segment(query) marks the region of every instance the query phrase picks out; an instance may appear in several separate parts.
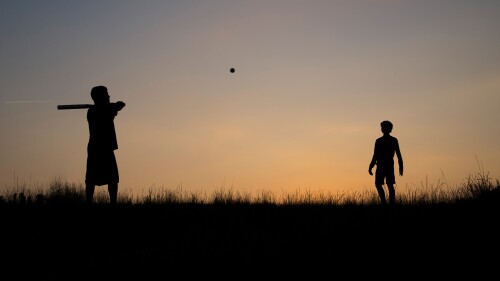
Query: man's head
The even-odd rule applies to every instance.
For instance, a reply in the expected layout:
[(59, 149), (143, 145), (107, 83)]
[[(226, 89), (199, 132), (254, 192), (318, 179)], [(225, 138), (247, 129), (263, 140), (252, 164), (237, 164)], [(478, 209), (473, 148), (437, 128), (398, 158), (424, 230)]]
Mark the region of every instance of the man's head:
[(92, 88), (91, 92), (91, 96), (95, 104), (100, 104), (109, 103), (109, 99), (110, 97), (108, 93), (107, 88), (104, 86), (96, 86)]
[(381, 122), (381, 131), (385, 134), (391, 133), (393, 128), (393, 124), (390, 121), (386, 120)]

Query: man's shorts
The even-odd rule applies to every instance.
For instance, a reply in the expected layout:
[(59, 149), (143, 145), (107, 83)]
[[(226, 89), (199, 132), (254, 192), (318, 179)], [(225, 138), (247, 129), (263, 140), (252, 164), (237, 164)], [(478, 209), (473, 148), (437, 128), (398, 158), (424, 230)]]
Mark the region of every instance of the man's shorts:
[(395, 178), (394, 167), (389, 167), (377, 166), (376, 172), (375, 175), (375, 184), (380, 185), (378, 184), (383, 185), (385, 180), (386, 185), (387, 184), (395, 184)]
[(104, 185), (112, 183), (119, 183), (119, 176), (117, 164), (115, 156), (114, 151), (110, 150), (103, 150), (95, 149), (88, 147), (88, 153), (86, 175), (86, 184), (100, 185)]

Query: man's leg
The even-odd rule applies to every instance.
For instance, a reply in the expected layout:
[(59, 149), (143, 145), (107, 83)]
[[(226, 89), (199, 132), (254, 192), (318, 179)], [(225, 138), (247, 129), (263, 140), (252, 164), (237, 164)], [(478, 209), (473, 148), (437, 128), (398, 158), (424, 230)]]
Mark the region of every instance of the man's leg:
[(110, 199), (110, 203), (112, 204), (116, 204), (117, 202), (117, 201), (118, 183), (112, 183), (108, 184), (108, 190)]
[(87, 183), (86, 186), (86, 203), (88, 204), (92, 204), (94, 192), (95, 188), (95, 186), (96, 185)]
[(394, 205), (395, 203), (395, 190), (393, 184), (387, 184), (389, 195), (389, 203), (390, 205)]
[(376, 184), (376, 187), (380, 198), (383, 205), (386, 205), (387, 203), (385, 196), (385, 192), (382, 184)]

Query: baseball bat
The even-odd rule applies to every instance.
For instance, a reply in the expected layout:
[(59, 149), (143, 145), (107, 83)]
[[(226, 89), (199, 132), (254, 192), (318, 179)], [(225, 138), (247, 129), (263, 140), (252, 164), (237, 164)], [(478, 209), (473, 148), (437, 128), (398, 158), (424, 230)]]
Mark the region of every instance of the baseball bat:
[(94, 105), (90, 104), (67, 104), (65, 105), (58, 105), (57, 108), (58, 110), (75, 109), (82, 109), (89, 108)]

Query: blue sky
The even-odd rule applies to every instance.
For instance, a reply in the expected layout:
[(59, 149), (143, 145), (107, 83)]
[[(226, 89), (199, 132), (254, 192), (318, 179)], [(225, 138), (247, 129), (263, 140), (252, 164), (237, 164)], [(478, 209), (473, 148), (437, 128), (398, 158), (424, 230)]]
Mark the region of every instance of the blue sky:
[(405, 176), (396, 178), (398, 190), (419, 187), (426, 180), (434, 184), (444, 180), (453, 187), (478, 170), (477, 158), (493, 178), (500, 172), (499, 124), (500, 84), (500, 3), (495, 1), (197, 1), (50, 1), (2, 1), (0, 12), (0, 60), (0, 123), (2, 134), (0, 141), (0, 187), (11, 186), (17, 180), (44, 184), (55, 178), (84, 183), (88, 130), (84, 110), (56, 111), (56, 104), (91, 103), (90, 90), (95, 85), (107, 85), (112, 101), (123, 100), (127, 105), (115, 120), (119, 146), (116, 154), (120, 171), (120, 187), (137, 191), (152, 186), (176, 187), (182, 185), (184, 189), (209, 191), (222, 186), (245, 190), (267, 189), (280, 192), (299, 189), (357, 191), (373, 188), (373, 178), (367, 172), (375, 139), (380, 136), (380, 122), (387, 119), (394, 123), (393, 135), (399, 139), (405, 163)]

